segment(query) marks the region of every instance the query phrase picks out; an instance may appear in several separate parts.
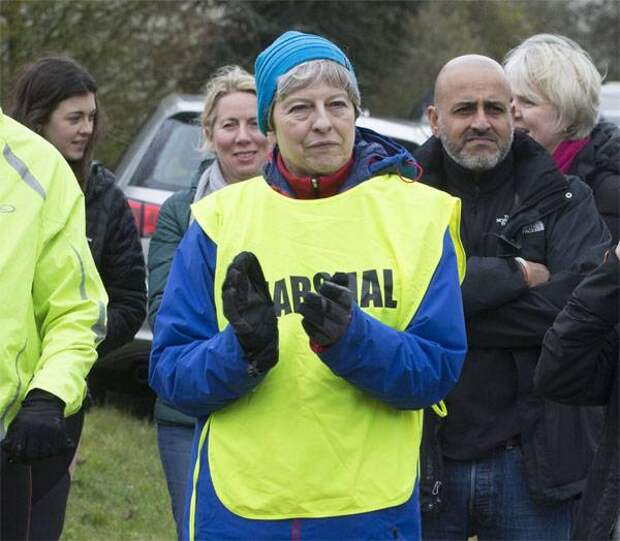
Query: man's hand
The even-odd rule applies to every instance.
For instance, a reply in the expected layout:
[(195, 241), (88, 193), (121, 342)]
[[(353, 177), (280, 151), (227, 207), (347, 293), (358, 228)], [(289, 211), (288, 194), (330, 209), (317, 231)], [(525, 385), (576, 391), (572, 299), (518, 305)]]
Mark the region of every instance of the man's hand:
[(337, 341), (346, 331), (350, 323), (353, 300), (352, 292), (348, 288), (348, 279), (345, 273), (336, 273), (329, 279), (323, 282), (319, 289), (318, 294), (310, 292), (305, 295), (299, 311), (303, 317), (302, 324), (312, 343), (324, 347), (331, 345)]
[(543, 264), (525, 260), (526, 259), (520, 258), (515, 258), (521, 266), (525, 280), (529, 288), (532, 288), (546, 282), (550, 279), (550, 273), (547, 267)]
[(273, 302), (259, 262), (254, 254), (249, 252), (241, 252), (233, 260), (229, 267), (222, 287), (223, 309), (225, 315), (233, 328), (238, 339), (250, 363), (249, 371), (252, 376), (265, 372), (274, 366), (278, 360), (278, 325)]
[(64, 402), (52, 394), (40, 389), (34, 389), (28, 393), (17, 415), (9, 427), (5, 438), (2, 442), (2, 449), (8, 455), (9, 461), (28, 464), (42, 459), (60, 455), (76, 446), (65, 430), (64, 409)]
[(617, 258), (620, 260), (620, 243), (618, 243), (615, 249), (615, 253)]

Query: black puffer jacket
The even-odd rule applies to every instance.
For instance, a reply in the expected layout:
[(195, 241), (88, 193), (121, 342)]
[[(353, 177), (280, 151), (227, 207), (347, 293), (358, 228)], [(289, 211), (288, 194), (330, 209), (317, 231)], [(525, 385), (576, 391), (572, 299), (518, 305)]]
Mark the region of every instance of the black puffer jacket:
[[(510, 153), (502, 163), (477, 177), (454, 162), (446, 155), (439, 140), (433, 137), (413, 153), (424, 169), (422, 181), (462, 199), (461, 233), (467, 257), (467, 269), (462, 288), (469, 348), (460, 380), (446, 399), (448, 414), (439, 433), (444, 455), (457, 460), (474, 460), (491, 455), (494, 449), (518, 435), (521, 439), (529, 488), (533, 496), (541, 500), (552, 501), (567, 499), (581, 492), (602, 422), (602, 413), (543, 401), (533, 391), (533, 376), (544, 335), (577, 284), (601, 259), (610, 242), (609, 233), (599, 215), (590, 189), (578, 179), (564, 177), (544, 149), (530, 138), (517, 133)], [(551, 271), (552, 279), (534, 288), (528, 288), (515, 256), (544, 264)]]
[(620, 482), (619, 465), (620, 461), (619, 446), (620, 431), (619, 424), (619, 352), (620, 264), (614, 252), (610, 252), (609, 258), (579, 285), (545, 337), (535, 377), (536, 390), (546, 397), (562, 403), (588, 405), (604, 405), (608, 407), (604, 433), (591, 468), (582, 498), (573, 536), (576, 540), (609, 540), (618, 517)]
[(578, 176), (586, 182), (593, 190), (597, 206), (612, 235), (614, 244), (618, 242), (620, 235), (620, 130), (615, 124), (602, 121), (597, 124), (591, 133), (591, 140), (574, 158), (569, 173)]
[(109, 297), (107, 333), (105, 341), (98, 347), (99, 359), (113, 350), (132, 340), (144, 320), (146, 313), (145, 263), (140, 240), (130, 208), (122, 191), (116, 186), (114, 174), (97, 162), (93, 162), (85, 193), (87, 235), (93, 258)]

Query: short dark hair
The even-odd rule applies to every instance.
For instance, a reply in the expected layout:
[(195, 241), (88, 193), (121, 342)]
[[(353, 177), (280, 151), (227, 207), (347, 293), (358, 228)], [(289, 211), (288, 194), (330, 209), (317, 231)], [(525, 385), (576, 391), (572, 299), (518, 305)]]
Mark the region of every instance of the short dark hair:
[[(88, 71), (72, 58), (64, 56), (47, 56), (24, 67), (15, 85), (12, 109), (10, 113), (11, 117), (39, 134), (56, 108), (63, 101), (72, 97), (92, 93), (96, 96), (97, 86), (94, 78)], [(74, 162), (69, 163), (84, 191), (95, 144), (101, 132), (101, 113), (96, 102), (96, 111), (93, 126), (93, 132), (86, 147), (82, 159)]]

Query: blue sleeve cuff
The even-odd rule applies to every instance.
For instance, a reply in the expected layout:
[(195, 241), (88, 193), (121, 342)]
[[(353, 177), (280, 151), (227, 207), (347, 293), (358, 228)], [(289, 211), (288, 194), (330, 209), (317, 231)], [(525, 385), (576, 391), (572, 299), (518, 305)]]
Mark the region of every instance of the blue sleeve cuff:
[(260, 383), (263, 378), (248, 375), (248, 363), (232, 327), (228, 326), (219, 332), (215, 306), (213, 278), (217, 253), (217, 247), (195, 222), (188, 230), (176, 253), (158, 316), (152, 347), (150, 363), (149, 383), (160, 398), (184, 412), (197, 417), (203, 417), (237, 399)]

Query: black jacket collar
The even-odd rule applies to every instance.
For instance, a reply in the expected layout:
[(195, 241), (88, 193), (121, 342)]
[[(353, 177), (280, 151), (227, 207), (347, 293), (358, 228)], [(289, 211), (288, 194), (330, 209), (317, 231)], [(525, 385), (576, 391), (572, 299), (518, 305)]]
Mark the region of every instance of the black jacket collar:
[(568, 182), (564, 175), (559, 171), (550, 155), (529, 136), (516, 132), (511, 149), (507, 157), (494, 168), (486, 172), (475, 182), (473, 174), (452, 161), (445, 153), (439, 138), (432, 137), (414, 152), (414, 156), (423, 168), (424, 172), (421, 182), (448, 192), (448, 177), (452, 185), (457, 183), (467, 193), (466, 185), (469, 181), (478, 183), (481, 190), (484, 184), (491, 190), (512, 176), (519, 203), (517, 212), (524, 210), (555, 194), (562, 194), (562, 201), (568, 188)]
[(618, 157), (620, 154), (620, 129), (614, 124), (604, 121), (600, 121), (594, 128), (590, 134), (591, 140), (575, 157), (568, 173), (578, 176), (587, 183), (596, 191), (596, 173), (600, 171), (608, 171), (614, 173), (620, 173), (620, 161)]
[(454, 191), (460, 194), (489, 194), (494, 192), (507, 182), (511, 182), (513, 174), (513, 154), (510, 152), (497, 166), (490, 170), (481, 172), (474, 172), (463, 167), (450, 158), (442, 146), (443, 161), (442, 164), (444, 173), (443, 182), (445, 187), (450, 192)]
[[(512, 177), (515, 194), (515, 208), (506, 225), (501, 236), (504, 242), (506, 254), (518, 249), (518, 234), (523, 226), (534, 223), (554, 211), (567, 204), (570, 198), (568, 180), (557, 168), (552, 158), (542, 146), (526, 135), (516, 132), (510, 152), (504, 160), (494, 168), (488, 171), (477, 179), (479, 191), (484, 183), (492, 190)], [(472, 174), (452, 161), (445, 153), (440, 139), (432, 137), (414, 152), (414, 156), (423, 168), (424, 172), (421, 182), (453, 194), (453, 187), (457, 185), (463, 188), (463, 197), (468, 193), (466, 186), (469, 181), (474, 181)]]

